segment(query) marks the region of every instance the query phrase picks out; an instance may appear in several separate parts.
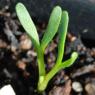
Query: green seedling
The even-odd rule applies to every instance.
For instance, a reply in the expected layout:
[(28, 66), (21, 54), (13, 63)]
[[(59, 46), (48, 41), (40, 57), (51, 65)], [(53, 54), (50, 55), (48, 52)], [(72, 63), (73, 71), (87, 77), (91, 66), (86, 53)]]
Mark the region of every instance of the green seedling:
[[(56, 73), (62, 69), (66, 68), (72, 65), (77, 58), (78, 56), (77, 52), (73, 52), (71, 55), (71, 57), (67, 60), (63, 62), (62, 59), (63, 59), (65, 43), (67, 31), (69, 18), (68, 16), (68, 12), (66, 11), (62, 11), (62, 9), (58, 6), (55, 7), (52, 12), (50, 16), (50, 18), (46, 29), (42, 39), (43, 40), (39, 41), (39, 37), (37, 31), (37, 30), (28, 12), (24, 5), (22, 3), (18, 3), (16, 6), (16, 12), (19, 19), (23, 27), (27, 33), (30, 37), (37, 53), (37, 57), (39, 73), (39, 77), (37, 90), (40, 91), (44, 91), (46, 88), (49, 82), (54, 76)], [(49, 43), (50, 43), (57, 32), (58, 32), (59, 36), (58, 49), (58, 55), (56, 59), (57, 59), (53, 68), (47, 73), (46, 72), (45, 67), (44, 54), (45, 50)]]

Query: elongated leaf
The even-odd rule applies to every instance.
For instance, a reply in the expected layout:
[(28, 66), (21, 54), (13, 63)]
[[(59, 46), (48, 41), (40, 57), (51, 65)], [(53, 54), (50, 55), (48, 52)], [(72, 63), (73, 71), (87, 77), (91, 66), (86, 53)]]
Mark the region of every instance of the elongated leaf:
[(77, 58), (78, 57), (78, 53), (77, 52), (73, 52), (70, 59), (69, 59), (61, 64), (61, 68), (63, 68), (70, 67), (74, 62)]
[(22, 3), (18, 3), (16, 6), (16, 9), (17, 15), (21, 23), (25, 30), (32, 39), (34, 45), (37, 49), (37, 47), (39, 44), (39, 39), (36, 28), (27, 10), (23, 4)]
[(60, 23), (62, 11), (60, 7), (58, 6), (56, 6), (53, 10), (51, 14), (47, 28), (41, 42), (41, 46), (43, 50), (44, 52), (44, 50), (47, 46), (50, 41), (52, 40), (56, 33), (58, 29)]
[(62, 16), (59, 28), (58, 33), (59, 31), (59, 38), (58, 51), (58, 56), (57, 61), (59, 64), (62, 60), (64, 54), (64, 50), (66, 37), (68, 25), (68, 22), (69, 20), (67, 11), (63, 11), (62, 14)]

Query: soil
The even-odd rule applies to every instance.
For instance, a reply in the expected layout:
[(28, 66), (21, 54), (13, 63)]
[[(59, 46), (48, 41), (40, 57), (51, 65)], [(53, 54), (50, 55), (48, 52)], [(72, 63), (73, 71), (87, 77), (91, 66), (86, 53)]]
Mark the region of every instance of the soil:
[[(7, 6), (1, 10), (0, 11), (0, 88), (7, 84), (11, 84), (16, 94), (17, 95), (40, 95), (36, 90), (38, 78), (38, 74), (37, 57), (35, 50), (30, 39), (22, 27), (17, 18), (16, 13), (10, 13), (10, 12)], [(93, 42), (87, 43), (87, 39), (86, 41), (82, 39), (81, 38), (79, 34), (76, 36), (70, 32), (68, 31), (66, 43), (64, 59), (62, 60), (64, 60), (68, 59), (73, 51), (77, 51), (79, 55), (79, 56), (75, 63), (70, 67), (62, 70), (57, 74), (54, 77), (49, 83), (47, 89), (41, 94), (44, 95), (95, 95), (95, 47), (93, 46), (90, 47), (90, 43), (95, 43)], [(47, 72), (53, 67), (56, 59), (57, 53), (58, 36), (56, 35), (54, 38), (54, 39), (47, 48), (45, 52), (45, 54), (46, 68)], [(47, 22), (38, 22), (35, 18), (33, 19), (36, 25), (40, 38), (41, 39), (44, 33), (45, 32), (43, 32), (47, 25)]]

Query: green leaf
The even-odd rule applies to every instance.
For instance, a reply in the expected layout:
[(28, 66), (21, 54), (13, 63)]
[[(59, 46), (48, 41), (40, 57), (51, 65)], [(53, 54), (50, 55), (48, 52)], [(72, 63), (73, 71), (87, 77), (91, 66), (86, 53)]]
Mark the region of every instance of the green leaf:
[(59, 28), (58, 32), (59, 34), (59, 39), (58, 50), (58, 54), (57, 63), (60, 63), (62, 60), (64, 54), (64, 50), (66, 37), (68, 26), (69, 19), (67, 11), (63, 11), (62, 14), (62, 16)]
[(50, 17), (47, 28), (41, 42), (41, 46), (43, 50), (44, 51), (47, 46), (51, 40), (52, 40), (56, 33), (58, 29), (60, 23), (62, 11), (60, 7), (58, 6), (56, 6), (53, 10)]
[(39, 45), (39, 39), (37, 31), (35, 26), (27, 10), (23, 4), (22, 3), (18, 3), (16, 6), (16, 12), (19, 19), (23, 27), (28, 34), (30, 36), (35, 47), (37, 49)]
[(77, 52), (73, 52), (70, 59), (66, 60), (65, 62), (61, 63), (61, 68), (63, 68), (70, 67), (74, 62), (77, 58), (78, 57), (78, 53)]

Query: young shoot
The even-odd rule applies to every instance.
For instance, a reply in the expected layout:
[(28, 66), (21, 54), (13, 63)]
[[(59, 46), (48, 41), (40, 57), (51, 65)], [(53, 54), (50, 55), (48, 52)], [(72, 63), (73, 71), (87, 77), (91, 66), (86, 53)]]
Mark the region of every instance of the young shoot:
[[(74, 52), (70, 55), (72, 56), (67, 60), (63, 62), (62, 59), (63, 59), (65, 43), (67, 33), (69, 17), (68, 16), (68, 12), (66, 11), (62, 11), (62, 9), (58, 6), (55, 7), (52, 12), (50, 16), (50, 18), (46, 29), (42, 39), (40, 40), (42, 41), (39, 41), (39, 37), (37, 31), (37, 30), (33, 22), (33, 21), (24, 5), (22, 3), (18, 3), (16, 6), (16, 12), (19, 20), (26, 32), (30, 37), (35, 48), (37, 55), (38, 66), (39, 72), (39, 77), (37, 90), (40, 91), (40, 92), (45, 90), (49, 82), (54, 76), (54, 75), (62, 69), (69, 67), (74, 63), (78, 56), (77, 52)], [(58, 49), (58, 54), (56, 62), (54, 66), (49, 72), (50, 73), (46, 73), (45, 67), (44, 54), (45, 50), (49, 43), (50, 43), (57, 32), (58, 32), (59, 36)]]

